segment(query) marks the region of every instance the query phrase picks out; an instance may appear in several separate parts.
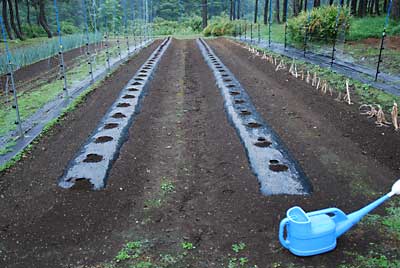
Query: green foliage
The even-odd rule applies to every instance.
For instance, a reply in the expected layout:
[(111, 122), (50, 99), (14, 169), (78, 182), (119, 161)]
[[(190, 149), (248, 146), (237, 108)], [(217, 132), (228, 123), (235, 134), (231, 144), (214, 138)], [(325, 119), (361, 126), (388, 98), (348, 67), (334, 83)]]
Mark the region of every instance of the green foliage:
[[(140, 241), (131, 241), (133, 242), (129, 242), (120, 250), (115, 258), (116, 262), (119, 262), (131, 259), (137, 259), (142, 253), (142, 242)], [(146, 267), (148, 266), (144, 266), (142, 267)]]
[(235, 253), (239, 253), (240, 251), (244, 250), (246, 246), (245, 243), (239, 242), (241, 243), (235, 244), (232, 245), (232, 249)]
[(389, 230), (392, 233), (397, 236), (397, 239), (400, 240), (400, 203), (397, 204), (386, 209), (386, 212), (389, 214), (383, 218), (382, 224), (386, 226)]
[(165, 181), (161, 183), (161, 190), (162, 190), (164, 194), (171, 193), (175, 190), (175, 187), (173, 183), (169, 181)]
[(218, 17), (214, 17), (209, 23), (207, 27), (203, 30), (203, 34), (206, 36), (218, 36), (233, 35), (235, 30), (235, 24), (240, 22), (238, 21), (232, 21), (226, 16), (220, 16)]
[[(380, 17), (373, 17), (355, 18), (351, 18), (350, 22), (351, 26), (351, 29), (346, 37), (347, 40), (352, 41), (360, 40), (368, 38), (381, 38), (383, 29), (385, 22), (386, 16), (382, 16)], [(388, 35), (400, 35), (400, 24), (391, 21), (388, 27), (387, 32)]]
[(191, 250), (195, 248), (193, 244), (194, 243), (188, 242), (182, 242), (181, 245), (182, 249), (187, 250)]
[(22, 32), (24, 33), (25, 37), (29, 38), (46, 37), (47, 37), (47, 35), (43, 28), (40, 26), (36, 24), (28, 25), (30, 24), (23, 24), (22, 27)]
[(62, 34), (68, 34), (66, 35), (77, 33), (81, 30), (71, 22), (67, 21), (62, 21), (61, 24), (61, 30)]
[[(292, 18), (288, 20), (288, 32), (289, 36), (293, 41), (298, 42), (303, 42), (306, 31), (307, 29), (307, 33), (309, 40), (320, 42), (331, 42), (335, 37), (335, 30), (336, 20), (338, 8), (335, 6), (323, 6), (321, 7), (315, 8), (310, 12), (302, 12), (296, 17)], [(338, 21), (339, 25), (343, 25), (347, 32), (350, 27), (349, 21), (348, 10), (345, 8), (341, 13)]]
[(340, 265), (339, 268), (399, 268), (400, 266), (400, 261), (398, 260), (391, 260), (386, 256), (383, 254), (372, 251), (370, 251), (367, 256), (365, 256), (354, 254), (348, 254), (354, 256), (355, 258), (354, 263), (350, 264), (348, 264)]
[(201, 31), (201, 25), (202, 21), (200, 16), (193, 16), (191, 17), (183, 18), (180, 22), (172, 20), (166, 20), (160, 17), (155, 18), (153, 22), (153, 30), (155, 35), (186, 35), (200, 33)]

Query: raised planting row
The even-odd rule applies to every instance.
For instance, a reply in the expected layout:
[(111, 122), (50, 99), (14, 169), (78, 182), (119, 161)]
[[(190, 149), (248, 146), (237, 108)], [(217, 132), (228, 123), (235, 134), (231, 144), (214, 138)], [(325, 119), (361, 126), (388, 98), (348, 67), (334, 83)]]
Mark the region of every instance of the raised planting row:
[(132, 123), (135, 115), (139, 112), (141, 100), (145, 94), (148, 84), (154, 73), (162, 56), (170, 44), (170, 38), (163, 40), (161, 45), (157, 48), (139, 70), (121, 91), (120, 95), (105, 115), (93, 133), (74, 158), (70, 162), (64, 174), (59, 181), (59, 185), (64, 188), (70, 188), (79, 180), (88, 180), (92, 185), (94, 189), (100, 189), (105, 187), (106, 180), (108, 173), (112, 166), (113, 162), (118, 156), (119, 150), (126, 139), (126, 134)]
[(270, 127), (257, 112), (248, 95), (245, 90), (227, 67), (221, 61), (207, 44), (200, 38), (197, 43), (207, 64), (211, 68), (216, 80), (217, 85), (224, 99), (225, 108), (229, 121), (236, 130), (246, 150), (250, 165), (254, 173), (257, 177), (260, 183), (262, 193), (266, 195), (279, 194), (295, 194), (302, 195), (311, 193), (311, 187), (307, 178), (296, 160), (292, 157), (279, 137)]

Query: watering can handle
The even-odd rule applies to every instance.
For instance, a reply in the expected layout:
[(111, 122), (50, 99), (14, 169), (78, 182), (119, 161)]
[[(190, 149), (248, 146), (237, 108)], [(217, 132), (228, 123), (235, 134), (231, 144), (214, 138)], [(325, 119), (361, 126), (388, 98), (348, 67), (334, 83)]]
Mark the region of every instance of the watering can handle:
[(289, 241), (286, 239), (284, 239), (284, 230), (289, 221), (289, 220), (290, 219), (286, 218), (284, 219), (280, 222), (279, 233), (279, 239), (283, 247), (288, 248), (289, 246)]

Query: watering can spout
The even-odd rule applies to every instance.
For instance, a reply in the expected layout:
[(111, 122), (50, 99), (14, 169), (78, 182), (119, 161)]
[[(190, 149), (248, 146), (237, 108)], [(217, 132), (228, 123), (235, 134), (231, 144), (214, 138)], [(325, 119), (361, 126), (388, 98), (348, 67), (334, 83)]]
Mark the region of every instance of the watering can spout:
[(338, 237), (340, 236), (347, 231), (353, 226), (359, 222), (363, 217), (391, 197), (395, 195), (400, 195), (400, 180), (397, 180), (393, 185), (391, 191), (387, 194), (383, 196), (375, 201), (359, 210), (347, 215), (347, 220), (338, 223), (336, 227), (336, 236)]
[(391, 197), (388, 193), (380, 198), (368, 205), (352, 213), (347, 215), (347, 219), (341, 222), (337, 223), (336, 228), (336, 236), (338, 237), (342, 235), (342, 234), (346, 232), (361, 220), (363, 217), (376, 208), (388, 199)]

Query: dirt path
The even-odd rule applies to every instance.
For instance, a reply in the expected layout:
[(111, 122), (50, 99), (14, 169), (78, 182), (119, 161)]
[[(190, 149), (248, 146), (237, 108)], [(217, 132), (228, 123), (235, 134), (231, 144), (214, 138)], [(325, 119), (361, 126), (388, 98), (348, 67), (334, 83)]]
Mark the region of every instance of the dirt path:
[[(278, 224), (288, 207), (297, 204), (308, 210), (337, 205), (348, 212), (372, 198), (359, 192), (363, 190), (380, 192), (387, 189), (396, 174), (396, 160), (387, 163), (382, 153), (377, 152), (382, 144), (381, 138), (369, 140), (365, 156), (361, 133), (375, 132), (373, 125), (361, 120), (350, 126), (342, 121), (358, 116), (356, 108), (346, 106), (317, 95), (306, 85), (274, 71), (273, 67), (250, 58), (248, 52), (224, 40), (209, 41), (216, 52), (246, 88), (258, 110), (280, 135), (313, 183), (315, 193), (309, 197), (293, 196), (262, 196), (256, 178), (249, 169), (245, 151), (234, 130), (229, 124), (223, 106), (223, 101), (210, 70), (204, 61), (194, 40), (174, 40), (161, 61), (142, 106), (142, 110), (129, 132), (129, 137), (111, 171), (106, 189), (98, 192), (87, 191), (79, 187), (72, 190), (61, 190), (55, 185), (66, 164), (90, 133), (124, 84), (155, 47), (147, 48), (106, 81), (101, 87), (88, 97), (87, 102), (71, 114), (50, 135), (39, 142), (25, 159), (8, 172), (0, 175), (0, 267), (106, 267), (127, 241), (140, 241), (144, 245), (138, 260), (160, 264), (166, 253), (176, 261), (172, 266), (160, 266), (179, 268), (227, 267), (230, 258), (245, 257), (253, 265), (264, 268), (275, 267), (336, 267), (345, 260), (344, 252), (366, 252), (369, 242), (378, 242), (382, 237), (374, 230), (343, 237), (339, 242), (340, 250), (313, 258), (297, 258), (281, 248), (277, 238)], [(232, 244), (244, 242), (247, 248), (238, 253), (232, 252)], [(181, 242), (193, 243), (194, 249), (183, 251)], [(395, 146), (398, 138), (381, 129)], [(123, 263), (115, 267), (127, 267)]]

